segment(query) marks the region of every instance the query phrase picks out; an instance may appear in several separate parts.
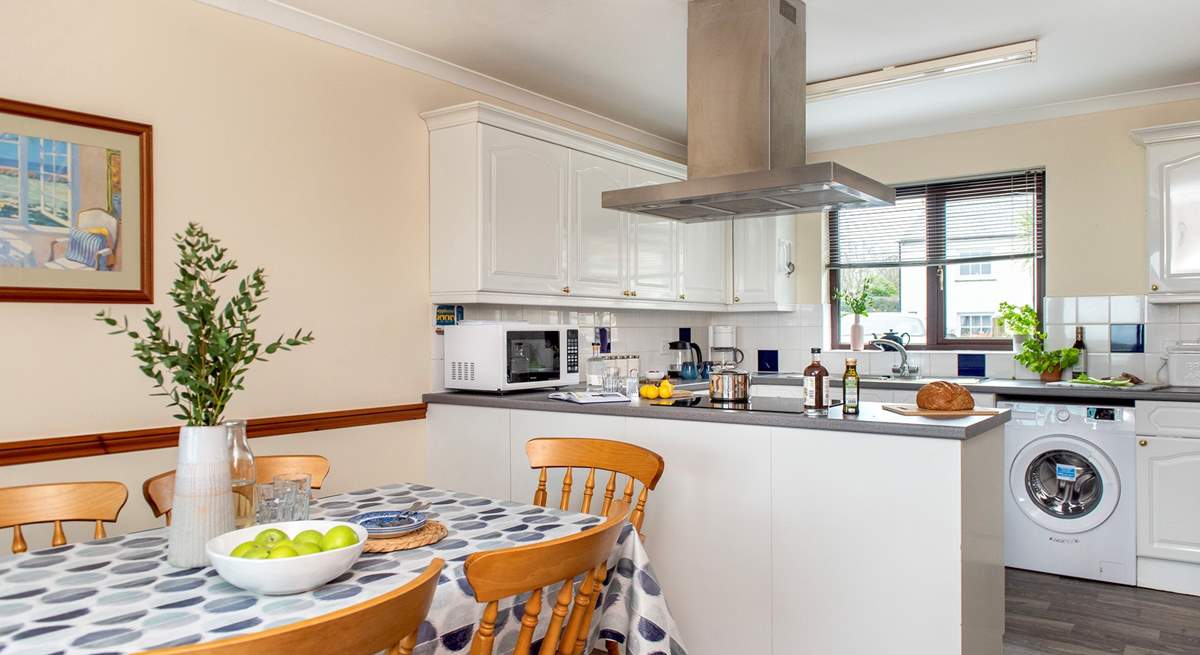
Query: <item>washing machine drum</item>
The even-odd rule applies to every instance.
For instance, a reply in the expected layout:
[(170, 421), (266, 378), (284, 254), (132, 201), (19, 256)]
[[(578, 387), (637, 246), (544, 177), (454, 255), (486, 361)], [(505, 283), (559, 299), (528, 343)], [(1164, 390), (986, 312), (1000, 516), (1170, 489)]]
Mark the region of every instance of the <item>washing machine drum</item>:
[(1086, 440), (1071, 435), (1048, 435), (1030, 442), (1015, 457), (1009, 472), (1010, 489), (1017, 506), (1027, 518), (1048, 529), (1063, 533), (1078, 533), (1093, 529), (1103, 523), (1116, 508), (1120, 495), (1120, 480), (1112, 461), (1098, 448)]

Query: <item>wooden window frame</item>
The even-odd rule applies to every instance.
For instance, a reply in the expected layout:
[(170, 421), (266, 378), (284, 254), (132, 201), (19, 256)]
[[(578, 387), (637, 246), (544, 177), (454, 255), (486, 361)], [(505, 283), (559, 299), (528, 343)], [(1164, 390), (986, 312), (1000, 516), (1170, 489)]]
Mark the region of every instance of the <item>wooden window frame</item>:
[[(909, 345), (908, 350), (944, 351), (951, 350), (1011, 351), (1013, 347), (1011, 338), (995, 339), (974, 339), (950, 338), (945, 336), (946, 298), (943, 282), (946, 266), (958, 265), (958, 263), (926, 266), (926, 343)], [(930, 183), (925, 202), (927, 246), (938, 252), (926, 252), (927, 259), (944, 259), (945, 240), (940, 237), (945, 231), (944, 192), (937, 183)], [(828, 276), (830, 305), (831, 343), (835, 350), (850, 350), (850, 345), (840, 340), (840, 320), (841, 308), (836, 293), (839, 288), (839, 269), (829, 269)], [(1043, 324), (1043, 309), (1046, 285), (1045, 281), (1046, 259), (1044, 244), (1040, 255), (1031, 256), (1034, 266), (1034, 305), (1038, 316), (1039, 324)], [(1045, 173), (1038, 178), (1035, 196), (1035, 243), (1045, 244)], [(837, 220), (827, 220), (830, 241), (837, 239)]]

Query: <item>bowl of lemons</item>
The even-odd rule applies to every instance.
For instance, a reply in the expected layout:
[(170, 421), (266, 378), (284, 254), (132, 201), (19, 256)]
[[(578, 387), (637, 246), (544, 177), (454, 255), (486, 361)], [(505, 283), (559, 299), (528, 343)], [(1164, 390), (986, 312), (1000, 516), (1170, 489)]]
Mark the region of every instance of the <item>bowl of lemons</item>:
[(348, 571), (360, 556), (368, 535), (365, 529), (353, 523), (319, 520), (283, 522), (253, 526), (226, 533), (210, 540), (205, 547), (209, 560), (223, 579), (233, 585), (251, 592), (268, 595), (282, 595), (306, 592), (321, 586)]

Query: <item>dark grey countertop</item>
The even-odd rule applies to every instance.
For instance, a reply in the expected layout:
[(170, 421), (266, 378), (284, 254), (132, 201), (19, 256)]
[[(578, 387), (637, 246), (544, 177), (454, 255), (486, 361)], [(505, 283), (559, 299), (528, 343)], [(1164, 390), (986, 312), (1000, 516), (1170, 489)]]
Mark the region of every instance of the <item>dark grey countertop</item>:
[[(1146, 384), (1124, 389), (1089, 388), (1049, 386), (1039, 381), (983, 378), (980, 382), (962, 384), (973, 392), (1012, 396), (1042, 397), (1048, 400), (1060, 399), (1069, 400), (1124, 400), (1128, 401), (1147, 400), (1190, 402), (1200, 402), (1200, 387), (1174, 387)], [(792, 373), (753, 373), (752, 384), (777, 385), (803, 385), (802, 376)], [(925, 383), (909, 380), (891, 380), (863, 379), (861, 385), (866, 388), (917, 390)], [(834, 386), (840, 386), (840, 380), (833, 380)], [(954, 377), (946, 377), (947, 381), (955, 381)]]
[(447, 404), (527, 410), (697, 421), (746, 425), (838, 431), (963, 440), (982, 434), (1007, 422), (1010, 417), (1007, 409), (996, 415), (946, 419), (901, 416), (883, 409), (881, 404), (863, 402), (858, 416), (843, 416), (840, 407), (833, 408), (828, 417), (811, 417), (803, 414), (702, 408), (687, 408), (656, 405), (650, 401), (635, 399), (628, 403), (614, 403), (585, 405), (549, 399), (547, 390), (510, 393), (503, 395), (456, 391), (424, 394), (423, 401), (432, 404)]

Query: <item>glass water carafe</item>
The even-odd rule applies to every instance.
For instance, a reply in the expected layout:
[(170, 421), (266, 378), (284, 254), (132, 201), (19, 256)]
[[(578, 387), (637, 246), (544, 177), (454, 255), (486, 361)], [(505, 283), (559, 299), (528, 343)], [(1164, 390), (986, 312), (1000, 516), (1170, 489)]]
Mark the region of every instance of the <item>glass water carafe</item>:
[(255, 518), (255, 490), (256, 474), (254, 456), (248, 445), (245, 419), (224, 421), (230, 453), (231, 480), (234, 504), (235, 527), (241, 528), (253, 525)]

